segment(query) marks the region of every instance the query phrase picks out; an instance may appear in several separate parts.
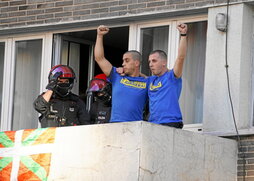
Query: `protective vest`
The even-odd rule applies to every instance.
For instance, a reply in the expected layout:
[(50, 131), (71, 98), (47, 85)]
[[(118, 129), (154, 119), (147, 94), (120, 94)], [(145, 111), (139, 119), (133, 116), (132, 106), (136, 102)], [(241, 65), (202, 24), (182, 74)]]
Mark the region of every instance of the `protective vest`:
[(108, 123), (110, 119), (111, 113), (111, 106), (103, 103), (104, 102), (99, 101), (95, 101), (92, 105), (91, 107), (90, 114), (91, 119), (92, 123), (97, 124), (104, 123)]
[(78, 111), (77, 102), (73, 100), (63, 100), (59, 99), (55, 98), (57, 99), (51, 99), (49, 103), (49, 114), (46, 115), (44, 121), (42, 118), (41, 123), (43, 128), (45, 123), (46, 125), (44, 126), (49, 127), (53, 127), (70, 126), (79, 125), (77, 114)]
[(49, 102), (45, 101), (42, 95), (38, 96), (38, 97), (34, 102), (34, 106), (35, 110), (42, 114), (41, 115), (38, 120), (41, 122), (41, 126), (42, 128), (49, 127), (56, 127), (67, 126), (82, 125), (89, 124), (90, 120), (90, 117), (85, 108), (85, 103), (76, 95), (71, 93), (71, 94), (63, 98), (64, 97), (59, 97), (55, 95), (52, 96)]

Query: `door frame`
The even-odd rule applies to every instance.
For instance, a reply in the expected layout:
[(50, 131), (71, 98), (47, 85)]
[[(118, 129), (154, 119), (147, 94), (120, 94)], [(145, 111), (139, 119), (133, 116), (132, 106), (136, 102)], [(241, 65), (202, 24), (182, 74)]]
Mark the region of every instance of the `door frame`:
[[(95, 62), (93, 57), (94, 51), (93, 53), (95, 42), (89, 41), (84, 39), (76, 38), (71, 36), (63, 35), (60, 33), (55, 33), (53, 36), (54, 39), (55, 49), (53, 50), (54, 54), (52, 61), (52, 65), (56, 65), (61, 63), (61, 54), (63, 43), (63, 41), (67, 41), (76, 43), (81, 44), (88, 45), (89, 47), (89, 52), (88, 69), (88, 76), (87, 87), (89, 87), (89, 83), (92, 79), (94, 76), (94, 72)], [(86, 101), (86, 109), (89, 110), (90, 110), (91, 100), (91, 98), (87, 98)], [(83, 30), (86, 31), (88, 30)]]

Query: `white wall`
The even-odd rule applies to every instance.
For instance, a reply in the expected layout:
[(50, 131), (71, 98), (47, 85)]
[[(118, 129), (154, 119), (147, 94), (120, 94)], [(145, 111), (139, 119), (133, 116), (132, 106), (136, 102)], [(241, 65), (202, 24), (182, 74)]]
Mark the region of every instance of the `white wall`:
[(207, 180), (214, 181), (230, 181), (235, 180), (236, 176), (237, 152), (237, 145), (236, 141), (221, 138), (213, 136), (203, 135), (186, 131), (145, 122), (127, 122), (125, 123), (115, 123), (99, 125), (80, 126), (76, 127), (57, 128), (55, 143), (55, 150), (52, 154), (52, 159), (50, 171), (50, 180), (74, 180), (117, 181), (136, 181), (140, 180), (151, 181), (187, 181)]
[[(235, 116), (238, 128), (239, 129), (245, 129), (250, 127), (252, 115), (251, 73), (252, 65), (252, 55), (251, 48), (252, 50), (253, 18), (253, 12), (251, 7), (244, 4), (237, 4), (229, 7), (228, 45), (228, 49), (229, 80)], [(220, 7), (210, 8), (208, 14), (207, 48), (206, 59), (205, 77), (204, 100), (203, 128), (204, 132), (213, 132), (234, 133), (235, 129), (230, 104), (227, 85), (225, 62), (225, 55), (226, 33), (218, 31), (215, 24), (216, 14), (219, 13), (226, 13), (226, 6)]]

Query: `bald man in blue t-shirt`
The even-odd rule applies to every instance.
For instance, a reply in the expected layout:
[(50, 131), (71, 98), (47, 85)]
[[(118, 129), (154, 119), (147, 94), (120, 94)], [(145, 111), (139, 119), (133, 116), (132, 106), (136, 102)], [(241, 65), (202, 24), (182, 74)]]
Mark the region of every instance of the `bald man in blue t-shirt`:
[(138, 121), (143, 119), (143, 112), (146, 102), (148, 98), (147, 91), (147, 78), (141, 77), (140, 74), (141, 54), (135, 50), (124, 52), (123, 59), (123, 64), (122, 64), (125, 74), (126, 75), (122, 76), (116, 72), (116, 68), (105, 58), (104, 53), (103, 40), (103, 36), (109, 32), (109, 28), (102, 25), (97, 28), (97, 36), (94, 53), (95, 55), (95, 59), (98, 64), (105, 75), (109, 78), (112, 85), (112, 106), (111, 117), (110, 122)]

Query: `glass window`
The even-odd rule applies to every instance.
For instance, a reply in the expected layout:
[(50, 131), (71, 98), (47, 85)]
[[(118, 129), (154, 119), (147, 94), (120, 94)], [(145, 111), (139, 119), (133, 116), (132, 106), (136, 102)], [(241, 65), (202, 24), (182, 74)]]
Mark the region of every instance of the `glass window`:
[(61, 57), (60, 64), (68, 65), (68, 60), (69, 46), (69, 42), (67, 41), (63, 41), (62, 48)]
[[(69, 58), (68, 65), (72, 67), (76, 75), (76, 79), (78, 80), (79, 79), (79, 75), (80, 59), (80, 44), (76, 43), (70, 42), (69, 53)], [(78, 95), (79, 95), (79, 84), (76, 82), (73, 87), (72, 92)]]
[(13, 111), (12, 130), (27, 129), (34, 128), (38, 128), (38, 113), (34, 110), (33, 106), (33, 102), (40, 93), (40, 80), (41, 68), (42, 46), (42, 40), (38, 40), (18, 41), (15, 44), (15, 71), (14, 96)]
[(183, 75), (182, 79), (183, 79), (182, 91), (180, 99), (180, 104), (183, 116), (184, 122), (186, 124), (202, 123), (203, 113), (203, 101), (204, 81), (205, 63), (206, 47), (206, 43), (207, 21), (202, 22), (188, 23), (188, 43), (187, 56), (184, 63)]
[[(79, 78), (80, 56), (80, 44), (64, 40), (62, 45), (61, 58), (60, 63), (65, 65), (69, 65), (74, 71), (77, 79)], [(79, 84), (75, 83), (73, 88), (72, 91), (73, 93), (78, 94), (79, 94)]]
[(141, 68), (141, 72), (147, 75), (151, 75), (150, 71), (149, 70), (148, 60), (148, 56), (151, 51), (159, 49), (164, 51), (167, 52), (168, 52), (168, 42), (169, 26), (159, 26), (161, 27), (142, 28), (141, 31), (141, 51), (143, 58)]
[[(5, 44), (4, 42), (0, 42), (0, 119), (1, 117), (1, 113), (2, 103), (2, 99), (3, 83), (3, 78), (4, 62), (4, 56), (5, 48)], [(1, 125), (1, 121), (0, 123)]]

